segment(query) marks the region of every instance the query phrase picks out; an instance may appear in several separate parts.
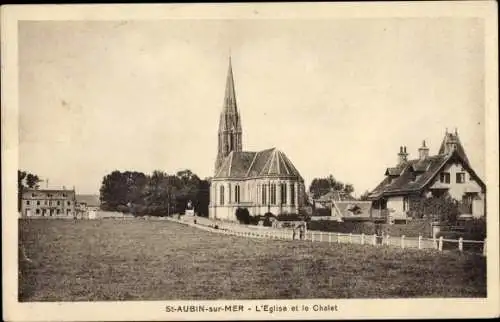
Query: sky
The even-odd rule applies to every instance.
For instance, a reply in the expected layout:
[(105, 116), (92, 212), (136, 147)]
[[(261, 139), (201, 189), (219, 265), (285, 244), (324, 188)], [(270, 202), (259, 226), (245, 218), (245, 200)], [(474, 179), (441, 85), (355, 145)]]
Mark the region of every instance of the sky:
[(188, 168), (202, 178), (212, 176), (217, 147), (218, 116), (222, 110), (229, 53), (232, 59), (237, 100), (243, 131), (243, 150), (255, 151), (276, 147), (289, 157), (309, 185), (313, 178), (332, 175), (338, 180), (353, 184), (357, 195), (374, 188), (383, 177), (385, 168), (395, 165), (400, 145), (406, 145), (411, 158), (419, 156), (417, 150), (425, 139), (431, 154), (436, 153), (447, 129), (458, 133), (474, 169), (484, 179), (484, 118), (484, 28), (482, 20), (470, 18), (351, 18), (323, 20), (319, 19), (230, 20), (200, 19), (112, 21), (24, 21), (19, 23), (19, 167), (47, 179), (49, 188), (75, 186), (78, 194), (98, 193), (103, 177), (114, 170), (151, 172), (156, 169), (171, 173)]

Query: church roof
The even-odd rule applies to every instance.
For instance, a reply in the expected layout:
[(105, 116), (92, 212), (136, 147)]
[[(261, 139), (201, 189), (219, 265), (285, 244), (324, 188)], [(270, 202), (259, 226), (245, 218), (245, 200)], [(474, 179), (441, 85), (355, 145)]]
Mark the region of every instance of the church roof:
[(300, 174), (288, 157), (282, 152), (275, 148), (272, 148), (256, 152), (239, 151), (241, 152), (232, 151), (224, 160), (218, 172), (216, 173), (215, 178), (236, 178), (240, 179), (256, 177), (263, 177), (267, 176), (272, 177), (282, 177), (299, 178), (303, 180)]

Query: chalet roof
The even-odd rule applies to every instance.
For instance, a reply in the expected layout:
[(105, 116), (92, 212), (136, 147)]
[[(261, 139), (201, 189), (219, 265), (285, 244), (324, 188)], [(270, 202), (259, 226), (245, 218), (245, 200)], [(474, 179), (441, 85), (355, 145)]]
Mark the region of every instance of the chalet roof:
[(434, 156), (430, 156), (422, 160), (419, 159), (409, 160), (398, 166), (401, 170), (400, 174), (396, 177), (388, 175), (390, 167), (386, 172), (386, 176), (372, 192), (367, 196), (372, 200), (387, 195), (402, 195), (407, 193), (420, 191), (426, 187), (437, 175), (442, 168), (447, 164), (451, 162), (458, 162), (462, 164), (482, 187), (486, 186), (470, 167), (469, 164), (458, 150), (448, 154), (439, 154)]
[(216, 173), (215, 178), (236, 178), (240, 179), (247, 178), (268, 176), (273, 177), (284, 177), (297, 178), (303, 180), (300, 174), (288, 157), (282, 152), (275, 148), (271, 148), (257, 152), (239, 151), (241, 152), (232, 151), (224, 160), (218, 172)]

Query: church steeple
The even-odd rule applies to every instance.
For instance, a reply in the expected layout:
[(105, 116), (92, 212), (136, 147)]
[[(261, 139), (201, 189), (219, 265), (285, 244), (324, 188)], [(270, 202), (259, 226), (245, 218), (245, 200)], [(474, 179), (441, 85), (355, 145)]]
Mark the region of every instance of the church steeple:
[(216, 173), (226, 156), (232, 151), (242, 151), (242, 131), (240, 117), (238, 112), (236, 98), (232, 66), (231, 57), (229, 57), (229, 65), (228, 69), (223, 107), (222, 111), (220, 115), (218, 135), (218, 151), (215, 166), (215, 171)]

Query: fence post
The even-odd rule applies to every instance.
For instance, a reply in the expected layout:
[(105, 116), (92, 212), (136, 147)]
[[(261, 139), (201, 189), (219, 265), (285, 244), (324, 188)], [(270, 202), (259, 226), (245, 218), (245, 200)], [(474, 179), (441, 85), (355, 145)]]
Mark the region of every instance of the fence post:
[(361, 236), (361, 245), (364, 245), (364, 233), (362, 233)]
[(421, 249), (422, 247), (422, 242), (421, 244), (422, 240), (422, 236), (420, 235), (419, 234), (418, 241), (418, 249)]
[(405, 235), (402, 235), (401, 238), (401, 248), (404, 249), (405, 247)]
[(331, 235), (332, 236), (331, 232), (328, 233), (329, 238), (328, 239), (330, 240), (328, 240), (330, 244), (332, 241)]
[(349, 242), (351, 245), (352, 241), (352, 233), (349, 233)]
[(443, 245), (443, 236), (440, 236), (439, 241), (439, 251), (442, 251)]
[(319, 235), (319, 241), (322, 242), (323, 240), (323, 234), (320, 230)]
[(386, 236), (386, 245), (389, 245), (390, 243), (390, 236), (388, 233)]
[(435, 249), (438, 249), (438, 246), (437, 241), (435, 237), (435, 235), (433, 235), (433, 245)]
[(485, 237), (483, 244), (483, 256), (486, 256), (487, 252), (487, 246), (486, 239)]
[(463, 237), (460, 237), (459, 240), (458, 245), (459, 251), (463, 251)]
[(377, 244), (377, 236), (376, 232), (373, 236), (373, 245), (376, 246)]
[(314, 239), (314, 234), (312, 230), (311, 232), (311, 240), (313, 243)]
[(340, 233), (337, 233), (337, 243), (340, 243)]

